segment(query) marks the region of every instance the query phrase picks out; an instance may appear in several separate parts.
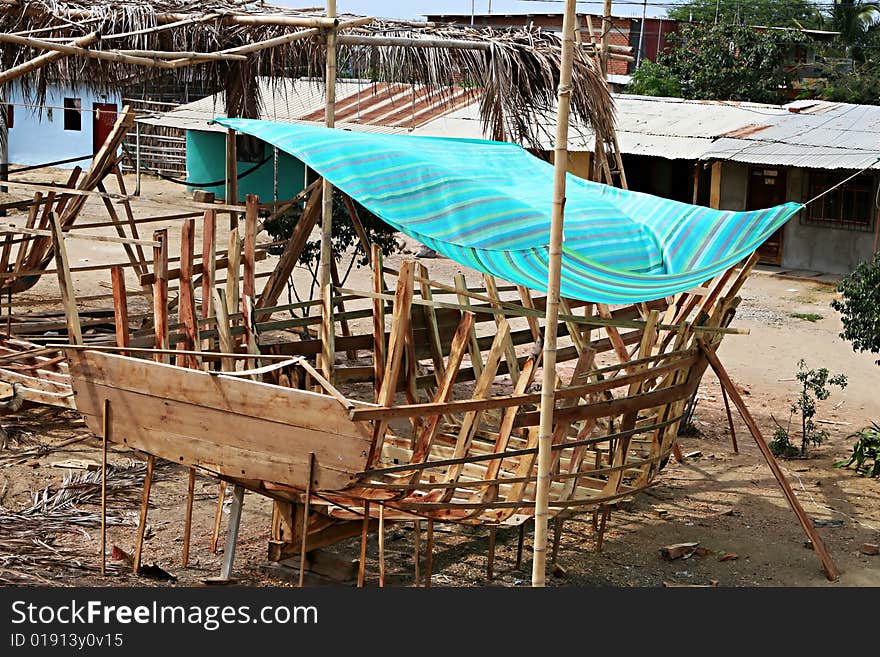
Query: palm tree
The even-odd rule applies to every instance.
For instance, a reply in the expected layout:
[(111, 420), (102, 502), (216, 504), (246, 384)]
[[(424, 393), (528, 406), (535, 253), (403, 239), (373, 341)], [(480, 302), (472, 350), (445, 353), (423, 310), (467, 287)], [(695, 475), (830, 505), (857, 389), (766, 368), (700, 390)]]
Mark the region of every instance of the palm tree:
[(861, 44), (866, 34), (875, 28), (880, 24), (880, 2), (867, 2), (860, 0), (834, 0), (830, 18), (830, 28), (840, 33), (840, 39), (846, 49), (847, 57), (852, 56), (853, 49)]

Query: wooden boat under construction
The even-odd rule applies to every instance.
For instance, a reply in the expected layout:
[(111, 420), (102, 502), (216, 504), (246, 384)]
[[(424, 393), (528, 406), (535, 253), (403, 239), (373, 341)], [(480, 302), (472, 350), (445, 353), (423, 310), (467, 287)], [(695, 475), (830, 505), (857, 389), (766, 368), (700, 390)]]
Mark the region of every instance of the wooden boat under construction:
[[(110, 409), (106, 429), (109, 439), (180, 464), (200, 468), (280, 500), (301, 502), (308, 492), (311, 509), (338, 521), (362, 518), (366, 502), (381, 503), (387, 518), (424, 518), (475, 524), (519, 524), (534, 515), (539, 395), (531, 390), (541, 365), (537, 344), (542, 302), (519, 287), (519, 302), (502, 301), (490, 276), (485, 291), (459, 294), (464, 303), (434, 302), (434, 295), (455, 289), (420, 277), (422, 296), (414, 300), (414, 263), (403, 263), (388, 319), (384, 314), (391, 295), (372, 292), (374, 335), (336, 338), (338, 350), (363, 337), (372, 343), (372, 355), (386, 354), (371, 367), (337, 367), (332, 385), (307, 360), (316, 340), (283, 344), (285, 354), (236, 372), (202, 371), (86, 347), (66, 347), (76, 406), (96, 434), (103, 435), (105, 399)], [(678, 426), (708, 364), (697, 340), (714, 349), (727, 329), (738, 301), (736, 295), (751, 267), (728, 271), (695, 292), (652, 303), (612, 309), (593, 304), (566, 302), (560, 334), (568, 334), (568, 344), (559, 350), (550, 506), (552, 515), (568, 508), (594, 508), (647, 488), (673, 452)], [(372, 381), (372, 400), (359, 400), (345, 390), (349, 381)], [(494, 326), (493, 334), (477, 337), (477, 324)], [(510, 383), (497, 393), (499, 376)], [(406, 396), (406, 404), (395, 404), (396, 395)]]

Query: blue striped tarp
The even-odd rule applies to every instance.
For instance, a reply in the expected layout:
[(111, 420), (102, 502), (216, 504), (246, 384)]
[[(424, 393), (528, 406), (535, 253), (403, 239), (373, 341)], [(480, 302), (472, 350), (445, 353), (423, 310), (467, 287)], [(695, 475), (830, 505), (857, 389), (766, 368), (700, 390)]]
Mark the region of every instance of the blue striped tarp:
[[(261, 139), (299, 159), (397, 229), (463, 265), (533, 289), (546, 291), (554, 167), (513, 144), (488, 141), (363, 133), (292, 124), (243, 119), (217, 119), (220, 124)], [(751, 212), (717, 211), (567, 176), (561, 292), (564, 297), (604, 303), (632, 303), (660, 298), (690, 289), (747, 257), (803, 206), (793, 203)]]

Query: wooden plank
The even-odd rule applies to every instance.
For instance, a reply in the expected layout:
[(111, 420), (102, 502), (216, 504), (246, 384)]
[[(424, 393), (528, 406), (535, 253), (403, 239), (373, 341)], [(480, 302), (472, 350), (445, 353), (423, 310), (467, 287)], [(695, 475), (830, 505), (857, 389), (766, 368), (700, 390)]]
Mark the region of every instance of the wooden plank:
[[(434, 368), (434, 375), (439, 386), (444, 378), (445, 367), (443, 360), (443, 350), (436, 310), (433, 306), (422, 306), (424, 320), (428, 330), (428, 344)], [(420, 291), (422, 298), (428, 301), (432, 301), (432, 293), (427, 268), (421, 263), (419, 267), (420, 275)]]
[[(111, 269), (111, 279), (113, 291), (113, 301), (116, 343), (120, 347), (128, 347), (130, 343), (127, 299), (124, 274), (124, 268), (117, 266)], [(125, 356), (125, 351), (120, 353)]]
[[(169, 345), (168, 312), (168, 283), (167, 279), (168, 259), (168, 236), (167, 229), (162, 229), (154, 232), (153, 237), (161, 245), (153, 249), (153, 264), (155, 279), (153, 297), (153, 315), (155, 340), (154, 344), (157, 349), (167, 349)], [(158, 353), (155, 357), (157, 361), (168, 360)]]
[(227, 311), (231, 314), (239, 311), (240, 305), (240, 274), (241, 250), (242, 246), (237, 226), (230, 230), (229, 234), (226, 291)]
[[(493, 276), (484, 274), (483, 278), (488, 297), (493, 300), (492, 306), (500, 310), (495, 316), (496, 325), (501, 331), (502, 323), (507, 323), (501, 308), (501, 300), (497, 289), (497, 285)], [(508, 370), (512, 382), (515, 386), (519, 377), (519, 365), (514, 344), (510, 338), (510, 331), (508, 326), (507, 331), (507, 338), (504, 344), (505, 359), (508, 365)]]
[[(223, 290), (219, 288), (214, 288), (213, 293), (216, 316), (216, 324), (221, 351), (225, 353), (235, 353), (235, 343), (233, 338), (229, 321), (228, 310), (228, 303)], [(227, 357), (221, 357), (222, 369), (225, 371), (231, 371), (235, 369), (235, 361)]]
[[(482, 356), (475, 331), (472, 327), (470, 338), (469, 351), (475, 380), (479, 379), (482, 373), (483, 367)], [(463, 311), (469, 310), (471, 305), (468, 296), (461, 293), (467, 291), (467, 286), (465, 278), (463, 274), (459, 272), (455, 276), (455, 288), (459, 291), (458, 298), (459, 303)]]
[[(458, 372), (466, 350), (474, 318), (473, 313), (464, 313), (461, 322), (451, 343), (450, 354), (443, 377), (434, 396), (434, 404), (440, 404), (447, 403), (451, 396)], [(425, 419), (415, 441), (411, 462), (415, 463), (424, 461), (430, 452), (439, 427), (442, 413), (422, 414)]]
[[(411, 320), (411, 305), (413, 296), (414, 276), (414, 262), (405, 260), (401, 265), (401, 270), (396, 291), (391, 324), (391, 333), (389, 339), (382, 383), (377, 396), (377, 403), (383, 406), (392, 406), (393, 404), (405, 348), (405, 339)], [(380, 455), (387, 427), (386, 420), (379, 420), (374, 426), (372, 443), (368, 463), (372, 464)]]
[[(320, 194), (312, 193), (274, 269), (266, 284), (256, 305), (258, 309), (274, 306), (285, 289), (286, 285), (316, 223), (320, 213)], [(262, 313), (257, 315), (258, 323), (267, 320), (269, 316)]]
[(66, 319), (69, 343), (82, 344), (83, 340), (75, 296), (75, 292), (70, 272), (67, 250), (64, 244), (64, 237), (60, 220), (58, 216), (53, 214), (51, 218), (53, 227), (52, 240), (58, 274), (59, 286)]
[[(216, 277), (216, 210), (206, 210), (203, 217), (202, 269), (201, 286), (201, 295), (202, 299), (201, 310), (201, 319), (215, 316), (214, 294), (213, 294)], [(212, 338), (204, 341), (203, 348), (211, 349), (215, 343)]]
[[(193, 282), (194, 247), (195, 237), (195, 220), (191, 218), (184, 220), (181, 231), (181, 256), (180, 267), (181, 271), (179, 301), (179, 320), (182, 325), (185, 338), (182, 344), (184, 349), (192, 351), (200, 349), (199, 333)], [(199, 359), (187, 354), (184, 358), (188, 367), (200, 367)]]

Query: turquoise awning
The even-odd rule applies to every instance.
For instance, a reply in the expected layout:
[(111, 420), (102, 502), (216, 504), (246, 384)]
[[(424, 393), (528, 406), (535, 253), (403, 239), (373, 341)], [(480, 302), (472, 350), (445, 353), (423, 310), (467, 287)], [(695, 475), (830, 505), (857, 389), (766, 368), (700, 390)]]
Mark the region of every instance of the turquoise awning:
[[(395, 228), (461, 264), (511, 282), (546, 292), (554, 167), (514, 144), (488, 141), (365, 133), (247, 119), (216, 119), (219, 124), (256, 137), (296, 157)], [(793, 203), (751, 212), (719, 211), (587, 181), (568, 175), (565, 212), (561, 296), (595, 302), (620, 304), (651, 300), (685, 291), (720, 273), (749, 255), (802, 207)]]

